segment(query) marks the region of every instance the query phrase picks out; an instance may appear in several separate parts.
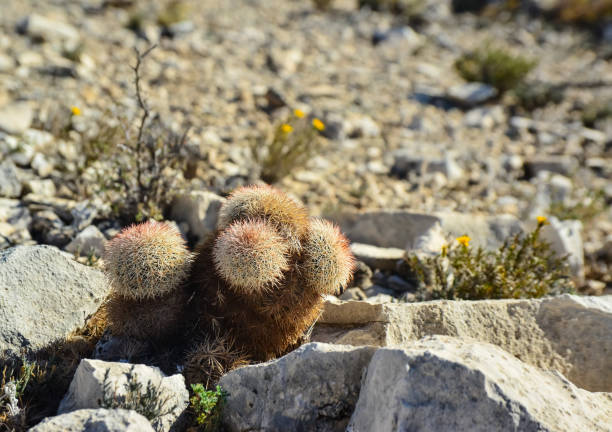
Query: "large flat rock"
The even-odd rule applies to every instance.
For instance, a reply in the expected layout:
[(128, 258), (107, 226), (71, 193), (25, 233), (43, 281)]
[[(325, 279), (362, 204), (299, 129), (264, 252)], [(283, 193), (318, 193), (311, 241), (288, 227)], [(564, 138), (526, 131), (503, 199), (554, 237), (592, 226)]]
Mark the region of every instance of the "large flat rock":
[(356, 406), (347, 431), (352, 432), (419, 431), (456, 432), (537, 431), (545, 432), (564, 431), (610, 431), (612, 415), (612, 393), (592, 393), (578, 388), (558, 373), (546, 371), (527, 365), (494, 345), (442, 336), (427, 337), (404, 348), (385, 348), (377, 351), (369, 364)]
[[(185, 386), (184, 377), (180, 374), (173, 375), (168, 377), (157, 368), (141, 364), (134, 364), (85, 359), (80, 362), (67, 393), (62, 400), (58, 409), (58, 414), (70, 413), (77, 410), (97, 408), (102, 398), (113, 396), (119, 400), (127, 395), (126, 384), (137, 382), (141, 384), (141, 395), (145, 394), (150, 383), (158, 393), (158, 400), (164, 401), (161, 409), (164, 414), (152, 421), (153, 427), (157, 432), (165, 432), (173, 430), (187, 407), (189, 394)], [(109, 394), (108, 389), (112, 389), (113, 395)], [(107, 380), (105, 389), (105, 375)]]
[(492, 249), (500, 246), (508, 236), (521, 232), (523, 228), (521, 222), (513, 216), (507, 215), (490, 216), (449, 212), (429, 214), (415, 213), (403, 210), (375, 210), (358, 213), (346, 214), (337, 217), (336, 221), (351, 241), (387, 248), (413, 249), (418, 242), (420, 237), (429, 235), (430, 231), (440, 229), (451, 238), (467, 234), (472, 238), (472, 244)]
[(376, 348), (371, 347), (355, 347), (324, 344), (308, 344), (279, 359), (262, 364), (244, 367), (231, 372), (221, 378), (219, 385), (231, 395), (224, 410), (224, 422), (230, 432), (261, 431), (344, 431), (358, 397), (361, 384), (361, 376)]
[(556, 371), (545, 371), (522, 362), (500, 348), (490, 344), (445, 336), (432, 336), (397, 347), (356, 347), (311, 342), (277, 360), (237, 369), (223, 376), (219, 384), (231, 394), (223, 413), (224, 427), (231, 432), (272, 431), (305, 431), (392, 432), (396, 431), (487, 432), (523, 431), (556, 432), (582, 431), (599, 432), (609, 431), (609, 420), (612, 415), (612, 393), (593, 393), (578, 388)]
[(31, 432), (141, 432), (155, 432), (147, 419), (133, 410), (113, 409), (100, 409), (83, 409), (45, 419), (40, 423), (29, 430)]
[(108, 287), (103, 274), (99, 271), (78, 263), (67, 254), (54, 247), (48, 246), (20, 246), (0, 251), (0, 355), (17, 356), (24, 350), (30, 352), (40, 349), (59, 339), (63, 338), (84, 324), (86, 318), (97, 310), (108, 292)]
[(312, 333), (311, 341), (341, 344), (387, 346), (402, 345), (429, 335), (445, 335), (472, 339), (497, 345), (524, 362), (545, 369), (556, 369), (578, 386), (593, 391), (612, 391), (612, 296), (592, 297), (583, 297), (565, 294), (557, 297), (528, 300), (438, 301), (419, 303), (396, 303), (374, 304), (363, 301), (342, 301), (328, 297), (323, 312)]

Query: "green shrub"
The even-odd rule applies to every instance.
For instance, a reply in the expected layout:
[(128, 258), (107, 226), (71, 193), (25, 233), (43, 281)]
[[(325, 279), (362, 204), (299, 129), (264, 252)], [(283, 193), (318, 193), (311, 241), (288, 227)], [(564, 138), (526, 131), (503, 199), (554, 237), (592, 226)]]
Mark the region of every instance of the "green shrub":
[(454, 245), (444, 247), (440, 255), (423, 257), (412, 254), (407, 257), (407, 263), (419, 285), (417, 298), (422, 300), (439, 299), (462, 299), (466, 300), (535, 298), (569, 292), (573, 292), (573, 285), (570, 279), (567, 257), (559, 257), (550, 249), (550, 245), (540, 238), (541, 231), (546, 223), (545, 218), (539, 218), (537, 229), (524, 235), (518, 234), (508, 240), (496, 251), (487, 251), (480, 247), (474, 248), (469, 246), (470, 237), (465, 236), (459, 237)]
[(315, 7), (319, 10), (327, 10), (331, 8), (333, 3), (333, 0), (312, 0), (313, 3)]
[(591, 104), (584, 109), (581, 115), (581, 120), (585, 126), (591, 128), (595, 128), (598, 122), (606, 119), (612, 117), (612, 101), (598, 101)]
[(455, 63), (455, 67), (459, 74), (467, 81), (473, 81), (487, 83), (498, 89), (499, 92), (502, 93), (515, 87), (525, 79), (526, 75), (535, 67), (536, 62), (519, 55), (514, 55), (505, 49), (487, 44), (472, 52), (462, 55)]
[(145, 387), (139, 380), (133, 369), (133, 365), (130, 370), (126, 373), (125, 394), (121, 396), (117, 394), (116, 388), (112, 388), (109, 379), (110, 368), (106, 370), (103, 382), (103, 398), (97, 402), (101, 408), (112, 409), (118, 408), (136, 411), (153, 423), (162, 417), (175, 411), (177, 407), (176, 405), (170, 406), (170, 396), (163, 396), (159, 386), (155, 386), (150, 380)]
[(564, 22), (580, 24), (589, 24), (607, 19), (612, 18), (612, 2), (609, 0), (559, 0), (557, 6), (557, 14), (560, 20)]
[(369, 7), (371, 10), (388, 12), (405, 17), (407, 19), (418, 23), (425, 8), (426, 4), (424, 0), (358, 0), (358, 8)]
[(516, 99), (516, 103), (521, 107), (529, 111), (546, 106), (551, 103), (557, 104), (563, 102), (563, 89), (557, 86), (545, 83), (520, 83), (514, 90), (514, 95)]
[(202, 384), (192, 384), (191, 387), (194, 394), (190, 400), (190, 407), (195, 416), (195, 420), (199, 428), (206, 432), (213, 432), (219, 429), (221, 421), (221, 416), (228, 394), (217, 385), (215, 390), (206, 390)]
[(275, 127), (271, 137), (265, 137), (255, 140), (251, 147), (252, 154), (260, 168), (260, 176), (266, 183), (275, 183), (306, 163), (311, 157), (321, 150), (322, 141), (319, 135), (325, 128), (323, 122), (315, 118), (310, 122), (300, 110), (295, 110), (284, 122)]

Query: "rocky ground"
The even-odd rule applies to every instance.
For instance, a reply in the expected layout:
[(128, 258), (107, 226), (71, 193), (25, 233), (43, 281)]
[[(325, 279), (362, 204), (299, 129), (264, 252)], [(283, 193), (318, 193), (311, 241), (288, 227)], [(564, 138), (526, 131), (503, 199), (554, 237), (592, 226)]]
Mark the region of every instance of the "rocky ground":
[[(234, 187), (260, 181), (261, 169), (250, 147), (297, 108), (326, 124), (319, 153), (275, 184), (307, 205), (312, 213), (336, 220), (349, 237), (360, 264), (353, 285), (341, 299), (370, 301), (337, 305), (331, 298), (308, 346), (275, 363), (237, 370), (223, 379), (237, 396), (226, 417), (229, 430), (307, 429), (373, 431), (379, 420), (359, 413), (380, 412), (382, 422), (388, 420), (385, 409), (398, 415), (393, 430), (474, 430), (468, 426), (500, 418), (494, 430), (611, 430), (610, 363), (611, 297), (473, 303), (475, 310), (459, 302), (387, 305), (400, 299), (414, 302), (413, 287), (398, 267), (407, 250), (438, 252), (440, 245), (466, 233), (476, 245), (495, 249), (511, 234), (534, 228), (536, 216), (548, 216), (545, 236), (560, 255), (568, 254), (574, 280), (581, 294), (612, 294), (612, 109), (593, 120), (589, 113), (612, 100), (611, 28), (602, 21), (587, 28), (551, 22), (544, 13), (488, 16), (452, 13), (450, 1), (427, 1), (417, 20), (408, 21), (388, 13), (356, 8), (353, 0), (337, 0), (331, 10), (318, 11), (306, 0), (203, 1), (161, 2), (81, 0), (3, 0), (0, 16), (0, 250), (0, 285), (15, 289), (0, 297), (3, 322), (0, 349), (4, 354), (17, 352), (23, 341), (34, 350), (74, 331), (97, 309), (106, 293), (100, 273), (66, 260), (69, 255), (90, 266), (99, 266), (105, 240), (116, 234), (127, 220), (119, 217), (115, 207), (126, 197), (106, 181), (116, 174), (115, 161), (125, 158), (141, 117), (134, 81), (135, 51), (157, 45), (143, 61), (140, 80), (148, 109), (164, 130), (187, 135), (178, 162), (157, 174), (172, 180), (161, 209), (166, 219), (175, 221), (192, 245), (215, 229), (219, 205)], [(538, 62), (526, 80), (529, 88), (552, 84), (559, 96), (541, 108), (526, 109), (510, 94), (489, 98), (490, 86), (466, 84), (452, 65), (461, 55), (487, 42), (495, 42)], [(301, 389), (299, 371), (322, 362), (341, 376), (316, 376), (329, 389), (290, 405), (296, 394), (284, 394), (286, 382), (265, 391), (267, 404), (254, 418), (240, 412), (241, 407), (265, 400), (239, 388), (241, 381), (255, 384), (280, 370)], [(451, 371), (461, 378), (449, 395), (472, 392), (482, 404), (450, 395), (456, 410), (448, 414), (448, 423), (435, 423), (443, 407), (425, 406), (411, 388), (429, 388), (434, 395), (447, 392), (430, 377)], [(89, 411), (96, 396), (71, 386), (71, 408), (76, 424), (100, 417), (122, 430), (141, 421), (134, 412)], [(81, 364), (75, 387), (89, 374), (101, 380), (96, 360)], [(407, 367), (420, 371), (408, 380), (399, 380), (387, 371)], [(380, 408), (383, 383), (393, 384), (396, 397)], [(44, 305), (51, 315), (32, 326), (29, 317)], [(560, 397), (546, 404), (531, 395), (535, 390)], [(188, 397), (173, 383), (179, 406), (184, 410)], [(569, 316), (578, 327), (554, 327)], [(55, 419), (35, 430), (58, 430)], [(338, 344), (379, 346), (384, 348), (340, 348)], [(283, 414), (279, 417), (274, 393), (279, 391)], [(166, 430), (181, 414), (160, 425), (155, 430)], [(485, 382), (473, 382), (475, 370)], [(442, 336), (411, 343), (431, 334)], [(423, 367), (422, 357), (436, 360)], [(35, 306), (23, 308), (23, 297)], [(493, 367), (482, 359), (495, 358)]]

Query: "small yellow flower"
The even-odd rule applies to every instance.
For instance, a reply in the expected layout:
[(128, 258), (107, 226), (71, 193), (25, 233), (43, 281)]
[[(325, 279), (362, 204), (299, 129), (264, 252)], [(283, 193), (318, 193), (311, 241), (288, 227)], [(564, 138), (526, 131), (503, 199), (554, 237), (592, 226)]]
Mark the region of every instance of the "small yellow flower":
[(299, 118), (303, 118), (305, 115), (305, 114), (302, 110), (298, 109), (295, 109), (294, 112), (295, 117)]
[(537, 216), (536, 218), (538, 225), (546, 225), (548, 224), (547, 217), (543, 216)]
[(81, 115), (81, 111), (78, 107), (74, 106), (71, 107), (71, 112), (73, 116), (79, 116)]
[(287, 134), (291, 133), (293, 131), (293, 127), (291, 125), (287, 124), (282, 124), (281, 127), (282, 132), (286, 133)]
[(314, 118), (312, 122), (313, 127), (319, 131), (324, 131), (325, 129), (325, 125), (320, 119), (316, 118)]
[(471, 240), (470, 236), (464, 235), (457, 238), (456, 241), (461, 244), (465, 247), (468, 247)]

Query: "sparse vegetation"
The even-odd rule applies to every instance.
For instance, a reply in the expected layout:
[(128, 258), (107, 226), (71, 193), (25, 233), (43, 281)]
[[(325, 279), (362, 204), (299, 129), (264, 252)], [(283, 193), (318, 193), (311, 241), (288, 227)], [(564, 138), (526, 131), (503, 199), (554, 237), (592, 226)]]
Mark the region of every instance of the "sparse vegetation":
[(265, 137), (255, 140), (251, 147), (252, 155), (260, 167), (262, 179), (268, 183), (275, 183), (299, 167), (303, 166), (311, 157), (322, 149), (322, 140), (319, 135), (325, 128), (324, 122), (316, 118), (309, 121), (302, 111), (296, 109), (285, 121), (275, 127), (271, 137)]
[[(0, 431), (22, 432), (35, 425), (45, 417), (55, 415), (59, 402), (67, 390), (80, 360), (89, 355), (106, 328), (105, 306), (103, 304), (97, 312), (88, 319), (86, 324), (65, 339), (52, 344), (34, 353), (29, 357), (17, 358), (0, 358)], [(17, 406), (10, 398), (7, 393), (17, 400)]]
[(319, 10), (327, 10), (331, 8), (333, 4), (334, 0), (312, 0), (313, 3), (315, 7)]
[(407, 262), (419, 285), (418, 296), (421, 300), (440, 299), (463, 299), (467, 300), (516, 298), (535, 298), (574, 291), (569, 275), (567, 257), (559, 257), (550, 249), (550, 245), (540, 238), (541, 231), (547, 222), (545, 218), (539, 218), (537, 229), (523, 235), (518, 234), (508, 240), (496, 251), (486, 251), (482, 247), (474, 248), (469, 245), (470, 238), (466, 236), (459, 237), (453, 245), (445, 246), (438, 256), (419, 257), (415, 254), (408, 255)]
[(160, 26), (164, 27), (168, 27), (176, 23), (186, 20), (188, 16), (189, 12), (189, 8), (187, 3), (181, 0), (170, 0), (164, 7), (160, 12), (157, 17), (157, 22)]
[(582, 112), (581, 117), (582, 123), (587, 127), (591, 128), (595, 128), (599, 122), (612, 117), (612, 101), (597, 101), (593, 103), (586, 106)]
[(554, 202), (550, 204), (549, 214), (556, 217), (561, 220), (579, 220), (583, 222), (587, 222), (602, 212), (606, 209), (605, 194), (603, 190), (592, 192), (585, 197), (568, 204), (564, 202)]
[[(163, 220), (163, 211), (172, 198), (172, 191), (177, 188), (182, 178), (178, 173), (186, 164), (185, 146), (187, 139), (188, 127), (178, 134), (165, 125), (161, 117), (151, 111), (143, 94), (141, 70), (144, 60), (156, 46), (153, 46), (143, 52), (136, 51), (136, 63), (133, 67), (136, 98), (141, 115), (135, 123), (126, 125), (119, 121), (100, 127), (99, 135), (82, 139), (81, 146), (85, 156), (85, 163), (83, 170), (91, 169), (93, 180), (85, 184), (81, 181), (81, 188), (89, 193), (100, 195), (111, 207), (114, 213), (125, 223), (150, 219)], [(96, 162), (104, 159), (104, 168)]]
[(422, 19), (422, 12), (424, 11), (426, 4), (424, 0), (359, 0), (358, 3), (359, 8), (367, 7), (375, 11), (382, 11), (389, 12), (401, 18), (403, 18), (412, 25), (417, 25), (421, 23)]
[(598, 21), (608, 19), (612, 17), (612, 2), (609, 0), (558, 0), (557, 9), (557, 14), (560, 20), (564, 22), (582, 24), (589, 24)]
[(200, 430), (207, 432), (213, 432), (219, 430), (223, 408), (227, 400), (228, 394), (221, 387), (217, 385), (215, 390), (208, 390), (201, 384), (192, 384), (191, 387), (194, 395), (190, 398), (190, 407), (195, 417), (195, 420)]
[(489, 44), (486, 44), (477, 49), (460, 57), (455, 63), (455, 67), (459, 74), (467, 81), (475, 81), (490, 84), (502, 93), (514, 88), (523, 81), (526, 76), (535, 66), (536, 62), (519, 55), (512, 54), (509, 50), (499, 47), (495, 47)]
[(106, 370), (103, 382), (103, 399), (97, 402), (101, 408), (114, 409), (118, 408), (136, 411), (153, 423), (162, 417), (173, 412), (177, 408), (176, 405), (171, 405), (171, 397), (163, 395), (159, 385), (155, 386), (150, 380), (146, 385), (139, 381), (137, 376), (134, 372), (134, 365), (126, 374), (127, 381), (124, 385), (125, 394), (119, 394), (116, 389), (111, 384), (109, 377), (110, 368)]
[(553, 85), (545, 83), (520, 83), (514, 90), (514, 94), (517, 104), (525, 110), (530, 111), (540, 108), (552, 103), (556, 104), (561, 102), (563, 99), (563, 89)]

